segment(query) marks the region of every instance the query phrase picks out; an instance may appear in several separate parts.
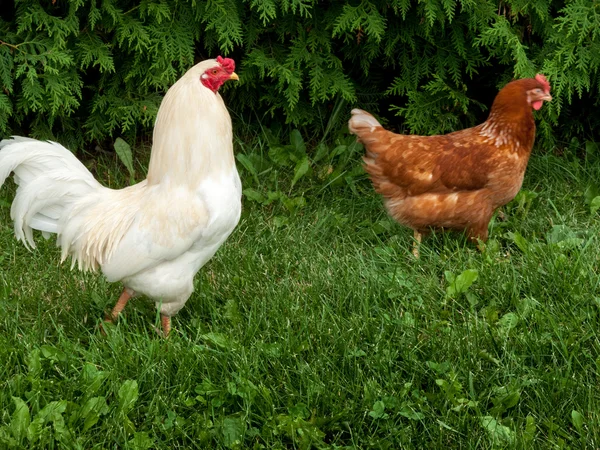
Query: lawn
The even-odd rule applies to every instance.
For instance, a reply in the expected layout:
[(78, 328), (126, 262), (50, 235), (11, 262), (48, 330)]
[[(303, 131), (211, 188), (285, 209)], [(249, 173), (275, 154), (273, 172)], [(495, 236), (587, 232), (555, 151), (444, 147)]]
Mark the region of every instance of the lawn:
[[(241, 223), (224, 246), (196, 277), (196, 291), (173, 323), (174, 331), (164, 340), (153, 329), (160, 323), (153, 305), (142, 299), (131, 302), (122, 318), (102, 335), (98, 324), (120, 294), (121, 286), (109, 284), (98, 274), (83, 274), (59, 263), (59, 249), (39, 236), (37, 250), (30, 252), (14, 239), (7, 206), (14, 188), (3, 189), (0, 197), (0, 448), (303, 448), (596, 448), (600, 447), (599, 340), (600, 310), (598, 237), (600, 220), (590, 209), (591, 199), (599, 193), (594, 185), (600, 178), (600, 161), (583, 161), (571, 155), (553, 156), (534, 152), (521, 194), (491, 223), (491, 239), (481, 253), (460, 234), (437, 234), (424, 240), (419, 261), (412, 256), (412, 232), (390, 221), (365, 177), (356, 176), (347, 183), (317, 186), (302, 179), (291, 189), (291, 175), (282, 170), (251, 174), (239, 164), (247, 191)], [(102, 183), (117, 187), (125, 185), (124, 169), (117, 160), (108, 159), (92, 167)], [(268, 201), (268, 191), (286, 194)], [(348, 167), (359, 167), (355, 157)]]

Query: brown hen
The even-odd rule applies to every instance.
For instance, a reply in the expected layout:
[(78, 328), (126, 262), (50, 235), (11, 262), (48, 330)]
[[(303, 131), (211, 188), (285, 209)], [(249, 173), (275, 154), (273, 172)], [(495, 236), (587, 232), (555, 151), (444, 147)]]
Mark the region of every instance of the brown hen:
[(402, 135), (385, 130), (372, 115), (359, 109), (353, 109), (348, 129), (365, 145), (364, 166), (370, 177), (377, 192), (383, 196), (387, 210), (394, 219), (414, 230), (416, 242), (413, 252), (417, 258), (421, 234), (429, 232), (430, 228), (465, 230), (470, 239), (485, 242), (488, 237), (488, 224), (495, 210), (513, 199), (520, 189), (535, 137), (535, 124), (532, 109), (539, 110), (544, 101), (551, 101), (550, 86), (544, 75), (539, 74), (534, 78), (522, 79), (510, 82), (496, 96), (487, 120), (478, 126), (444, 135), (430, 136)]

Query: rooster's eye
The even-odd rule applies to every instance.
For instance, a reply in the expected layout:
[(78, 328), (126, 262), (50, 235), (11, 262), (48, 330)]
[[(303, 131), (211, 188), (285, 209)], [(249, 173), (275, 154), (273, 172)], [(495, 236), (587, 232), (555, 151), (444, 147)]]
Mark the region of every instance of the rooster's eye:
[(216, 75), (218, 73), (217, 69), (212, 69), (211, 72), (212, 75)]

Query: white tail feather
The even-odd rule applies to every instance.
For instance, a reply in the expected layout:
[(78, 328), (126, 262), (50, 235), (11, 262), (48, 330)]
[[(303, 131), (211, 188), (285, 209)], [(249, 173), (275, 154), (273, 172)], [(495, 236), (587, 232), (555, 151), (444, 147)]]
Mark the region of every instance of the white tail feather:
[(369, 113), (360, 109), (353, 109), (351, 112), (352, 116), (349, 121), (349, 129), (352, 134), (360, 135), (361, 132), (366, 130), (372, 133), (377, 127), (381, 127), (381, 124)]
[(18, 187), (11, 209), (11, 217), (14, 222), (15, 236), (29, 248), (35, 248), (32, 229), (36, 229), (46, 233), (61, 233), (61, 219), (77, 200), (102, 187), (80, 161), (68, 150), (58, 143), (41, 141), (20, 137), (0, 141), (0, 188), (12, 171)]
[(33, 217), (32, 217), (29, 223), (31, 228), (42, 231), (45, 238), (49, 237), (49, 233), (58, 234), (58, 225), (56, 219), (46, 216), (42, 214), (37, 214)]

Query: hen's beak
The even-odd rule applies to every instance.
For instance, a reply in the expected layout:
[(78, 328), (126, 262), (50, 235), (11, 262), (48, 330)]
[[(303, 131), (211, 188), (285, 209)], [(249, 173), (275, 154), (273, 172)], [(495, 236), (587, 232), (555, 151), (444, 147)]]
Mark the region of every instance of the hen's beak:
[(229, 78), (231, 80), (238, 80), (239, 82), (239, 76), (234, 72), (232, 72)]
[(551, 101), (552, 100), (552, 96), (548, 93), (539, 97), (539, 100), (547, 101)]

